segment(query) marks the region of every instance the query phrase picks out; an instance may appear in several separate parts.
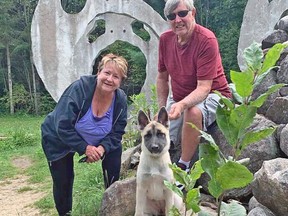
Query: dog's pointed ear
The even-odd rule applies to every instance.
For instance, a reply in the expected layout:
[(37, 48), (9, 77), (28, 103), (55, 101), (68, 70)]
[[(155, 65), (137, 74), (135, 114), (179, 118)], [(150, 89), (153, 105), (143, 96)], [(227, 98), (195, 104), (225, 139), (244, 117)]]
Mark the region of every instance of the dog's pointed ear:
[(164, 106), (162, 107), (161, 108), (158, 113), (158, 122), (165, 126), (167, 129), (169, 126), (169, 120), (167, 111), (165, 107)]
[(149, 119), (147, 115), (141, 110), (139, 110), (138, 115), (138, 122), (140, 130), (143, 130), (148, 123), (149, 125)]

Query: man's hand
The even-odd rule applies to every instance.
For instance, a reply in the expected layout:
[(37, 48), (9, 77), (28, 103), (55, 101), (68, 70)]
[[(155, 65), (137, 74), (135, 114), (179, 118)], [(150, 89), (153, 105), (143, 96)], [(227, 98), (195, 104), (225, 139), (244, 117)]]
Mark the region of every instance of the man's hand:
[(173, 104), (172, 104), (171, 108), (168, 114), (169, 119), (174, 120), (179, 118), (180, 116), (181, 118), (181, 115), (185, 108), (184, 104), (180, 102), (178, 102)]

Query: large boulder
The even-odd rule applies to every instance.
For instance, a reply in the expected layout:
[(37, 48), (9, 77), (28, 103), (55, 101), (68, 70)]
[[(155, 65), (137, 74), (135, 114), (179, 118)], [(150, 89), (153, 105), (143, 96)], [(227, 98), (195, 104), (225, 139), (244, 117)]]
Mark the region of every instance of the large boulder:
[(282, 216), (287, 215), (288, 209), (288, 195), (287, 197), (288, 191), (288, 159), (284, 158), (277, 158), (272, 160), (263, 162), (263, 165), (259, 171), (254, 174), (254, 180), (251, 185), (252, 187), (253, 194), (257, 201), (268, 208), (276, 215)]

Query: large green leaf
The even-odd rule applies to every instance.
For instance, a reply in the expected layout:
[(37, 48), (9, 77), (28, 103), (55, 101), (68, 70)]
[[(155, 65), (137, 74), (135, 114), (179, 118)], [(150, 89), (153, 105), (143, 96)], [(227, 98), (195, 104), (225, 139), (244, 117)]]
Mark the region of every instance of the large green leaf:
[(237, 93), (235, 84), (233, 83), (229, 83), (229, 87), (232, 93), (234, 101), (235, 99), (237, 103), (243, 103), (243, 98)]
[(258, 108), (262, 106), (267, 99), (269, 95), (270, 95), (278, 90), (284, 86), (286, 85), (284, 84), (276, 84), (271, 86), (270, 86), (267, 91), (259, 96), (256, 100), (252, 101), (251, 101), (250, 105)]
[(254, 41), (250, 46), (245, 49), (244, 48), (243, 56), (245, 60), (247, 66), (253, 70), (254, 71), (259, 71), (262, 65), (263, 53), (261, 46), (261, 44)]
[(194, 164), (191, 169), (190, 173), (188, 174), (189, 178), (189, 182), (186, 188), (186, 190), (188, 190), (193, 189), (196, 183), (196, 182), (201, 176), (204, 172), (204, 171), (201, 164), (202, 159), (201, 159), (194, 163)]
[(188, 172), (186, 172), (180, 168), (174, 163), (172, 164), (171, 164), (168, 166), (172, 169), (174, 176), (174, 178), (179, 182), (185, 186), (189, 184), (189, 177), (187, 173)]
[(274, 66), (276, 67), (271, 67), (270, 69), (265, 72), (260, 74), (261, 75), (255, 75), (254, 85), (253, 86), (254, 89), (261, 84), (264, 78), (273, 70), (279, 67), (280, 66)]
[(201, 158), (201, 165), (203, 169), (210, 177), (210, 178), (214, 178), (216, 174), (217, 169), (223, 164), (225, 163), (224, 159), (221, 158), (219, 154), (219, 149), (215, 149), (213, 145), (204, 143), (201, 143), (199, 146), (199, 158)]
[(252, 106), (247, 106), (243, 104), (238, 106), (231, 112), (231, 116), (230, 116), (232, 124), (238, 129), (238, 133), (237, 140), (239, 139), (246, 130), (252, 123), (257, 111), (257, 108)]
[(186, 202), (185, 200), (187, 210), (191, 209), (196, 213), (200, 211), (201, 210), (199, 206), (200, 198), (201, 197), (200, 194), (200, 190), (199, 188), (195, 188), (190, 190), (187, 192)]
[(226, 190), (238, 188), (241, 188), (247, 186), (253, 179), (253, 174), (243, 165), (233, 161), (228, 161), (227, 163), (219, 168), (216, 174), (216, 178), (218, 183), (220, 183), (222, 188)]
[(267, 71), (276, 64), (276, 63), (280, 57), (280, 56), (282, 52), (288, 45), (288, 44), (283, 44), (277, 43), (271, 48), (270, 48), (265, 56), (261, 71), (261, 73), (259, 75), (266, 72)]
[(257, 111), (257, 108), (252, 106), (247, 106), (244, 104), (238, 106), (234, 109), (230, 111), (227, 110), (223, 107), (218, 107), (216, 111), (216, 118), (217, 124), (224, 135), (226, 139), (231, 146), (235, 147), (242, 135), (250, 125), (252, 123)]
[(219, 149), (215, 148), (215, 146), (211, 144), (202, 144), (202, 142), (199, 146), (199, 156), (201, 159), (201, 164), (203, 169), (210, 177), (210, 179), (208, 183), (208, 189), (210, 193), (213, 197), (217, 198), (224, 192), (220, 185), (217, 181), (216, 178), (217, 169), (225, 163), (224, 159), (220, 156), (219, 151)]
[(234, 200), (233, 200), (228, 204), (222, 201), (221, 206), (220, 215), (231, 216), (245, 216), (247, 215), (245, 207), (243, 206), (238, 202)]
[(243, 98), (247, 97), (251, 95), (253, 91), (253, 86), (254, 74), (252, 70), (248, 69), (247, 70), (242, 72), (238, 72), (231, 70), (230, 73), (231, 79), (234, 84), (238, 95), (242, 97)]
[(246, 133), (241, 143), (241, 150), (242, 150), (248, 146), (249, 144), (257, 142), (263, 139), (264, 139), (272, 134), (273, 134), (276, 129), (277, 128), (272, 127), (257, 131), (250, 131)]
[(219, 128), (221, 130), (225, 137), (228, 143), (232, 146), (237, 142), (238, 133), (238, 129), (236, 124), (235, 126), (231, 120), (231, 113), (232, 111), (227, 110), (223, 107), (218, 106), (217, 110), (216, 111), (216, 121)]
[(178, 195), (183, 199), (184, 196), (182, 190), (179, 189), (175, 184), (170, 182), (166, 180), (164, 180), (164, 185), (169, 189), (174, 192)]
[(217, 199), (224, 193), (224, 189), (222, 188), (220, 184), (216, 179), (217, 178), (212, 178), (214, 179), (210, 179), (208, 183), (208, 190), (211, 195), (215, 198)]

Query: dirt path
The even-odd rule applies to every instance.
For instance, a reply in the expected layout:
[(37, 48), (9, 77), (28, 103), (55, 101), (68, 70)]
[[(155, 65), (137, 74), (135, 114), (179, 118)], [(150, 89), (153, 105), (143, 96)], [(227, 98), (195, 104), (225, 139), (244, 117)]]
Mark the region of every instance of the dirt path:
[[(28, 182), (28, 176), (23, 175), (19, 175), (11, 179), (7, 179), (0, 182), (0, 215), (7, 216), (37, 216), (41, 215), (38, 209), (32, 207), (33, 203), (41, 199), (45, 194), (36, 190), (39, 185), (35, 184), (35, 185)], [(21, 169), (26, 169), (31, 165), (31, 161), (29, 159), (22, 157), (24, 158), (18, 158), (13, 160), (13, 164), (17, 167)]]

